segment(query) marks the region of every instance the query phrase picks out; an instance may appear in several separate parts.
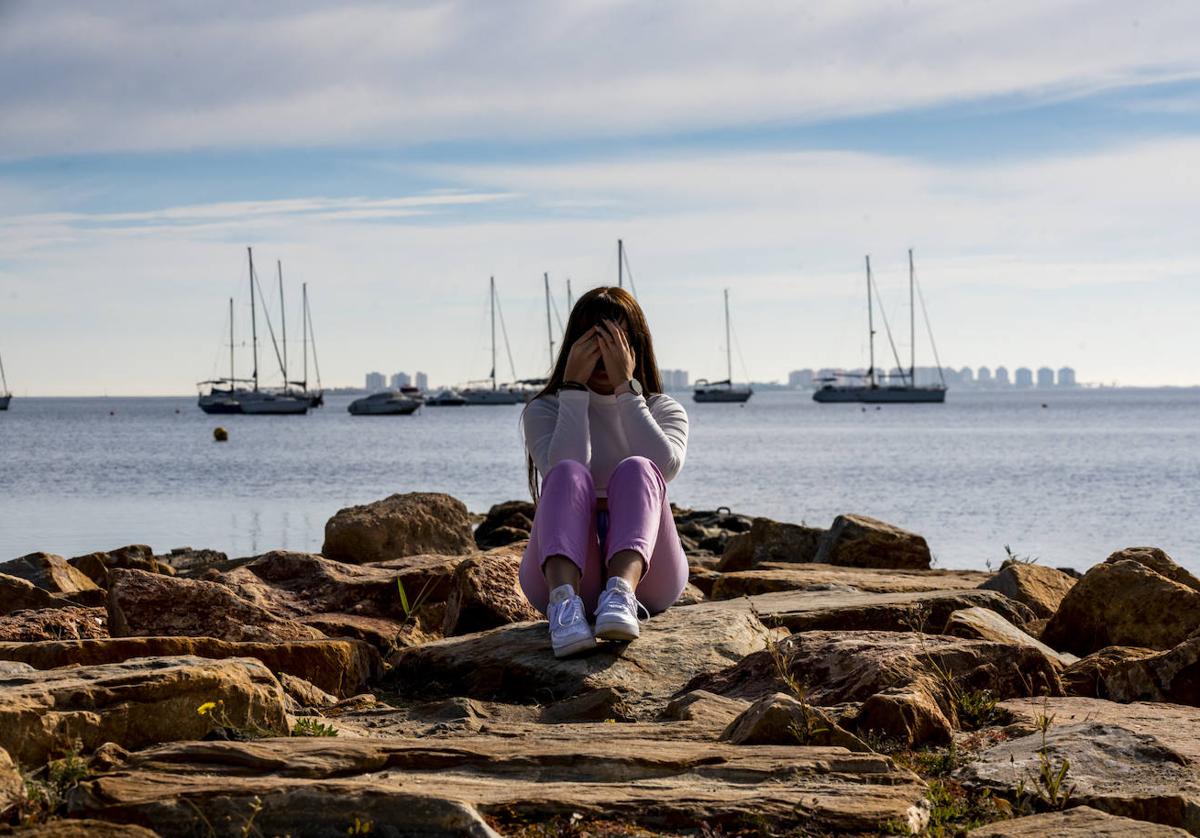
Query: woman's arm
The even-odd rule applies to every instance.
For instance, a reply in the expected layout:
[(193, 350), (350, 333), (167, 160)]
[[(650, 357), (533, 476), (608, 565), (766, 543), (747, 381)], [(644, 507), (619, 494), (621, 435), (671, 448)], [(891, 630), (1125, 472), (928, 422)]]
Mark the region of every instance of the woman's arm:
[(523, 425), (526, 447), (538, 471), (544, 476), (560, 461), (568, 459), (590, 466), (590, 438), (588, 414), (589, 392), (569, 389), (560, 391), (556, 401), (549, 398), (539, 398), (530, 403), (523, 414)]
[(655, 463), (668, 482), (675, 477), (683, 466), (686, 454), (688, 430), (688, 421), (686, 411), (676, 400), (663, 394), (656, 395), (652, 406), (641, 396), (626, 392), (617, 396), (618, 412), (632, 455), (643, 456)]

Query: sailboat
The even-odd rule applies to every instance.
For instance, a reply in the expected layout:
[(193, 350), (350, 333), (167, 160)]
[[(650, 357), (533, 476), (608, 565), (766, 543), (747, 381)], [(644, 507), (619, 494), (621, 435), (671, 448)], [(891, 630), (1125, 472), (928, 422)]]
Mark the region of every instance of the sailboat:
[[(209, 386), (209, 392), (199, 395), (198, 406), (205, 412), (211, 414), (239, 413), (249, 415), (297, 415), (307, 413), (310, 406), (310, 395), (289, 390), (285, 363), (274, 338), (273, 328), (268, 316), (267, 324), (283, 375), (284, 388), (280, 390), (260, 388), (257, 350), (256, 281), (251, 248), (247, 248), (248, 254), (251, 309), (253, 370), (251, 379), (237, 379), (235, 375), (233, 328), (233, 301), (230, 299), (230, 376), (226, 379), (210, 380), (199, 384)], [(239, 386), (250, 382), (251, 388)]]
[(2, 358), (0, 358), (0, 411), (7, 411), (12, 398), (12, 394), (8, 387), (3, 366)]
[[(865, 380), (860, 384), (841, 384), (838, 377), (820, 379), (824, 384), (813, 393), (813, 400), (820, 403), (944, 403), (946, 388), (940, 361), (936, 356), (936, 345), (932, 344), (939, 373), (942, 378), (940, 385), (915, 385), (915, 312), (914, 301), (915, 275), (912, 249), (908, 250), (909, 271), (911, 355), (908, 371), (901, 370), (897, 377), (883, 373), (875, 369), (873, 283), (869, 256), (866, 257), (869, 350), (870, 358), (867, 373), (859, 375), (846, 374), (842, 377), (860, 377)], [(932, 340), (932, 332), (926, 315), (926, 326)], [(889, 380), (895, 377), (902, 379), (898, 384)], [(888, 327), (889, 342), (892, 335)], [(885, 328), (888, 323), (884, 314)], [(895, 362), (900, 366), (898, 355)]]
[(731, 335), (729, 305), (729, 292), (726, 288), (724, 292), (727, 360), (727, 379), (722, 381), (710, 382), (706, 379), (700, 379), (695, 382), (693, 397), (695, 402), (745, 403), (754, 393), (749, 385), (741, 386), (735, 385), (732, 380), (731, 345)]
[[(494, 276), (490, 280), (491, 340), (491, 353), (492, 361), (490, 377), (490, 387), (482, 386), (472, 386), (461, 389), (458, 393), (466, 405), (502, 405), (523, 404), (525, 400), (525, 392), (520, 388), (509, 385), (501, 385), (497, 384), (496, 367), (496, 309), (497, 299)], [(507, 348), (507, 336), (505, 332), (505, 339)]]

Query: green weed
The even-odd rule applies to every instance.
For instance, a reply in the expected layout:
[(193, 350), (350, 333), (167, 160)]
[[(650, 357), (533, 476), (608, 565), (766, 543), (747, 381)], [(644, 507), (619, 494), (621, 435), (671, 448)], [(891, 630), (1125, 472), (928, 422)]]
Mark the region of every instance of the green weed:
[(291, 732), (291, 737), (334, 737), (338, 736), (338, 730), (331, 725), (327, 725), (310, 718), (298, 718)]

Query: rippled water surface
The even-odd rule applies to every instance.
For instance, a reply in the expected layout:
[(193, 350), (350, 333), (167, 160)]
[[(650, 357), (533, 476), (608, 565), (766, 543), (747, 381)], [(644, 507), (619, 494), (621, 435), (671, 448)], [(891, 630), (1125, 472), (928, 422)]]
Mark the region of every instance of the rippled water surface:
[[(951, 393), (945, 405), (884, 406), (882, 410), (814, 403), (803, 393), (760, 392), (745, 406), (685, 403), (693, 425), (687, 465), (671, 487), (672, 500), (682, 505), (731, 509), (824, 526), (839, 512), (858, 510), (923, 533), (943, 566), (980, 567), (1003, 558), (1003, 544), (1053, 565), (1089, 566), (1123, 545), (1160, 545), (1185, 565), (1200, 571), (1200, 522), (1195, 514), (1200, 483), (1200, 391), (1081, 390), (1070, 392)], [(462, 499), (473, 511), (526, 493), (516, 407), (424, 408), (412, 417), (350, 417), (346, 396), (305, 417), (206, 417), (190, 398), (104, 399), (14, 399), (11, 411), (0, 414), (0, 559), (42, 549), (70, 556), (131, 542), (150, 543), (157, 551), (188, 544), (243, 555), (274, 548), (319, 550), (326, 519), (339, 508), (407, 490), (444, 490)], [(210, 433), (219, 423), (230, 430), (230, 442), (215, 444)]]

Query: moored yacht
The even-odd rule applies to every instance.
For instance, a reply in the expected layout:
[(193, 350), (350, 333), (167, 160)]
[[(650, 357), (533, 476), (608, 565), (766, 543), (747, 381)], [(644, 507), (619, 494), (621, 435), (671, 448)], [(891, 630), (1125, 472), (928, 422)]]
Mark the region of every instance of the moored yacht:
[(731, 357), (731, 334), (729, 308), (729, 294), (727, 288), (724, 293), (727, 360), (727, 380), (710, 382), (706, 379), (700, 379), (695, 382), (693, 396), (695, 402), (702, 403), (744, 403), (754, 394), (750, 385), (737, 385), (733, 383)]
[(402, 392), (390, 390), (384, 390), (356, 400), (350, 403), (347, 409), (352, 415), (409, 415), (415, 412), (421, 406), (422, 402)]

